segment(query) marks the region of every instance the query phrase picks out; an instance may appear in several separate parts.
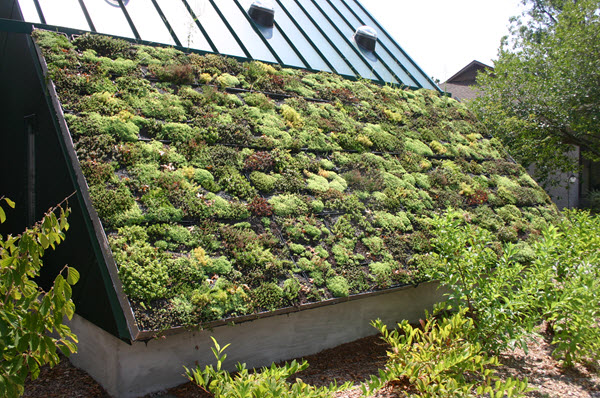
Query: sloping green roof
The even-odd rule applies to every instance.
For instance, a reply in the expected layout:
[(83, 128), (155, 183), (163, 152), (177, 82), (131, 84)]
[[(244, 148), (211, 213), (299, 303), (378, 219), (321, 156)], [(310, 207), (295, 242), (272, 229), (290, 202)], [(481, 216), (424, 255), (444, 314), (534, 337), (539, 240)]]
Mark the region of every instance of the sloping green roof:
[(57, 89), (94, 207), (101, 220), (139, 328), (147, 330), (205, 322), (386, 289), (425, 281), (430, 264), (431, 218), (450, 207), (459, 210), (462, 218), (492, 231), (499, 241), (522, 241), (558, 214), (543, 190), (510, 158), (496, 139), (492, 139), (461, 103), (428, 90), (411, 91), (376, 85), (369, 81), (350, 81), (333, 74), (282, 69), (256, 62), (243, 63), (216, 55), (187, 55), (171, 48), (139, 46), (99, 36), (81, 36), (72, 41), (61, 35), (36, 30), (37, 44), (42, 48)]

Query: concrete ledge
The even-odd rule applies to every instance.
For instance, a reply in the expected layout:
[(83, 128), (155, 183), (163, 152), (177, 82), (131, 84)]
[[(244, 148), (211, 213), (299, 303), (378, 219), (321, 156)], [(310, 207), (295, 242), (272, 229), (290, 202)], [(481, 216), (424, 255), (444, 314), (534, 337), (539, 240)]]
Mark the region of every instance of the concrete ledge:
[(404, 318), (414, 322), (423, 317), (425, 309), (430, 309), (443, 298), (437, 283), (427, 283), (390, 293), (313, 309), (260, 319), (236, 325), (218, 327), (210, 331), (188, 331), (144, 342), (134, 342), (131, 346), (76, 315), (69, 325), (79, 338), (78, 353), (71, 357), (71, 362), (77, 367), (84, 369), (112, 395), (119, 398), (133, 398), (181, 384), (187, 381), (183, 374), (183, 366), (191, 367), (213, 363), (211, 335), (222, 345), (230, 343), (226, 367), (232, 370), (237, 362), (245, 362), (250, 368), (307, 355), (370, 335), (376, 332), (370, 325), (371, 320), (379, 318), (391, 327)]

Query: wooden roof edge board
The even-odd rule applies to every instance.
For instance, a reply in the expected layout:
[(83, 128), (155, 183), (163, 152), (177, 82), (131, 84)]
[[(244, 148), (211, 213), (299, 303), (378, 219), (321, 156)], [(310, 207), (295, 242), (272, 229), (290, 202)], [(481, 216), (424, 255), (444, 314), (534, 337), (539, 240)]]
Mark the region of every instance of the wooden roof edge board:
[[(40, 75), (40, 80), (55, 124), (59, 128), (57, 132), (63, 152), (66, 158), (73, 182), (77, 189), (77, 196), (83, 204), (85, 221), (94, 244), (95, 254), (99, 262), (104, 285), (107, 291), (112, 308), (113, 314), (116, 314), (115, 320), (119, 330), (119, 338), (128, 342), (134, 341), (139, 332), (132, 308), (126, 295), (123, 290), (123, 286), (118, 274), (116, 263), (113, 257), (104, 229), (96, 211), (92, 204), (87, 183), (77, 157), (73, 143), (55, 87), (48, 75), (48, 68), (40, 48), (30, 36), (31, 42)], [(120, 312), (124, 318), (119, 317)]]

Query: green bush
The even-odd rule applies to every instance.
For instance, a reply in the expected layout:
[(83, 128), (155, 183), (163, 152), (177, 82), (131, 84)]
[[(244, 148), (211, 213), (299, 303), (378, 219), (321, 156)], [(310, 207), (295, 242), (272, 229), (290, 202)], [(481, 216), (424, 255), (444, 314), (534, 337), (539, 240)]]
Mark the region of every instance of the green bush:
[(421, 328), (412, 326), (405, 320), (398, 324), (398, 330), (389, 331), (379, 319), (371, 324), (380, 331), (384, 341), (390, 346), (385, 370), (380, 370), (379, 377), (372, 376), (370, 381), (362, 385), (363, 394), (370, 396), (377, 390), (389, 384), (402, 384), (404, 397), (429, 397), (434, 398), (483, 396), (502, 397), (523, 397), (528, 390), (527, 379), (520, 381), (510, 378), (502, 381), (493, 368), (499, 365), (498, 358), (488, 356), (479, 343), (470, 341), (469, 336), (474, 329), (473, 320), (466, 317), (464, 309), (447, 318), (438, 319), (434, 317), (428, 317), (427, 321), (421, 321)]
[(361, 386), (364, 394), (369, 395), (389, 384), (401, 384), (406, 397), (429, 397), (433, 398), (485, 396), (500, 397), (523, 397), (528, 390), (527, 379), (520, 381), (509, 378), (503, 380), (499, 378), (493, 368), (499, 365), (498, 358), (488, 356), (479, 343), (473, 343), (469, 338), (474, 329), (473, 320), (465, 317), (466, 308), (449, 317), (439, 319), (429, 316), (426, 321), (421, 321), (421, 328), (412, 326), (405, 320), (398, 324), (398, 330), (390, 331), (379, 319), (371, 324), (380, 331), (383, 340), (390, 346), (385, 370), (379, 370), (379, 377), (371, 376), (371, 380)]
[(592, 216), (587, 212), (574, 210), (565, 212), (565, 217), (555, 226), (549, 226), (543, 231), (542, 239), (533, 243), (532, 248), (537, 255), (532, 264), (532, 285), (539, 293), (535, 296), (544, 318), (548, 322), (553, 333), (554, 355), (565, 360), (566, 365), (571, 365), (574, 361), (594, 363), (600, 359), (600, 327), (598, 323), (600, 316), (600, 307), (597, 302), (600, 295), (600, 286), (597, 282), (600, 278), (600, 215)]
[(597, 322), (600, 317), (600, 310), (597, 299), (600, 294), (600, 287), (597, 282), (600, 275), (600, 217), (581, 211), (567, 211), (555, 225), (545, 225), (540, 238), (529, 243), (503, 244), (500, 256), (489, 247), (491, 234), (483, 229), (463, 224), (451, 211), (444, 217), (437, 217), (434, 222), (435, 227), (433, 245), (437, 252), (433, 254), (438, 265), (429, 277), (437, 279), (450, 290), (446, 304), (455, 309), (468, 308), (466, 315), (473, 319), (474, 331), (473, 338), (482, 343), (486, 349), (496, 351), (520, 344), (526, 349), (525, 340), (535, 325), (545, 320), (550, 326), (555, 347), (554, 354), (570, 365), (575, 361), (597, 361), (600, 357), (600, 328)]
[(211, 337), (215, 346), (211, 348), (217, 361), (216, 368), (211, 364), (202, 369), (198, 366), (192, 370), (185, 368), (186, 376), (193, 382), (216, 398), (236, 397), (241, 398), (253, 398), (257, 397), (266, 398), (286, 397), (295, 398), (328, 398), (333, 397), (335, 392), (349, 388), (352, 383), (347, 383), (341, 386), (331, 385), (327, 387), (316, 387), (308, 385), (298, 379), (293, 383), (286, 382), (294, 374), (304, 370), (309, 366), (305, 360), (299, 365), (295, 360), (282, 366), (273, 365), (263, 368), (258, 372), (249, 372), (245, 364), (237, 363), (237, 371), (234, 376), (222, 368), (227, 355), (223, 353), (229, 344), (221, 348), (215, 339)]
[(481, 228), (466, 224), (457, 217), (457, 213), (449, 212), (444, 216), (434, 218), (433, 246), (435, 250), (433, 256), (437, 263), (435, 270), (430, 276), (449, 288), (447, 303), (454, 309), (468, 308), (467, 315), (472, 318), (477, 341), (482, 343), (486, 350), (498, 351), (509, 347), (516, 343), (521, 343), (525, 348), (525, 338), (532, 330), (535, 324), (535, 310), (531, 305), (536, 294), (525, 280), (531, 277), (531, 271), (521, 264), (514, 261), (515, 250), (513, 244), (506, 244), (501, 258), (488, 246), (493, 237), (490, 232)]
[[(66, 266), (60, 270), (51, 285), (43, 290), (33, 279), (39, 277), (43, 262), (42, 257), (65, 239), (65, 233), (69, 228), (68, 218), (70, 211), (59, 206), (47, 212), (39, 222), (28, 228), (18, 236), (0, 236), (0, 295), (1, 299), (0, 312), (0, 344), (2, 355), (0, 362), (0, 397), (17, 397), (23, 394), (25, 381), (29, 376), (32, 381), (39, 377), (41, 365), (55, 366), (60, 360), (57, 349), (67, 356), (77, 351), (77, 339), (68, 326), (63, 324), (64, 319), (72, 320), (75, 310), (75, 305), (72, 300), (72, 286), (79, 280), (79, 274), (74, 268)], [(15, 207), (14, 202), (0, 195), (0, 202), (4, 202), (11, 208)], [(6, 221), (6, 213), (0, 204), (0, 225)]]

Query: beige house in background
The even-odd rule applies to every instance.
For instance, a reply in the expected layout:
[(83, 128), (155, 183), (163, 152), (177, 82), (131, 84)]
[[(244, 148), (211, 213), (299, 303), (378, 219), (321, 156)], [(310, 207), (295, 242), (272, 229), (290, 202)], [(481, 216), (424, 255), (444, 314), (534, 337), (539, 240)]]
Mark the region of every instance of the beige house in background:
[(487, 69), (492, 69), (494, 68), (478, 61), (474, 60), (459, 71), (443, 83), (439, 85), (442, 90), (451, 94), (453, 98), (461, 101), (473, 99), (478, 96), (478, 90), (475, 88), (477, 72), (478, 73)]

